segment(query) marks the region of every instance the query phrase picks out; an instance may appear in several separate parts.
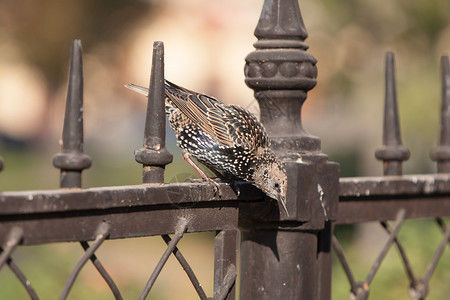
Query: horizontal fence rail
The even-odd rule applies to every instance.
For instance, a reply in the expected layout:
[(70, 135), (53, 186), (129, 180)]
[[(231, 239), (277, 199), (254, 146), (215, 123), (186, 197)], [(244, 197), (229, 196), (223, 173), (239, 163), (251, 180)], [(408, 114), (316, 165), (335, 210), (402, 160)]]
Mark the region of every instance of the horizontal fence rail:
[[(409, 284), (409, 294), (412, 299), (418, 300), (425, 299), (429, 293), (429, 283), (433, 273), (447, 245), (450, 245), (450, 223), (446, 225), (443, 217), (450, 217), (450, 174), (444, 174), (449, 171), (448, 166), (449, 161), (448, 143), (450, 135), (450, 116), (447, 112), (450, 105), (450, 65), (448, 56), (443, 56), (441, 60), (442, 78), (442, 100), (440, 145), (431, 153), (431, 158), (437, 162), (439, 174), (402, 175), (402, 162), (409, 158), (409, 150), (402, 145), (397, 104), (394, 61), (394, 56), (391, 52), (386, 55), (386, 83), (385, 106), (383, 129), (383, 147), (376, 151), (375, 156), (383, 162), (384, 177), (365, 177), (341, 178), (340, 182), (338, 214), (334, 225), (378, 221), (383, 229), (387, 232), (388, 238), (366, 277), (364, 281), (356, 281), (343, 249), (336, 236), (332, 236), (332, 246), (350, 284), (350, 299), (368, 299), (371, 283), (391, 247), (395, 246), (400, 254), (401, 261), (404, 266)], [(416, 276), (405, 248), (397, 235), (405, 219), (435, 218), (437, 224), (442, 230), (443, 236), (426, 268), (425, 274), (421, 277)], [(395, 225), (391, 228), (387, 221), (395, 219)]]
[[(103, 222), (108, 222), (111, 226), (110, 238), (123, 238), (129, 236), (143, 236), (174, 233), (179, 218), (186, 218), (191, 219), (186, 232), (212, 231), (218, 230), (229, 224), (237, 225), (238, 206), (240, 201), (256, 201), (259, 193), (252, 187), (247, 184), (242, 185), (239, 199), (228, 185), (222, 183), (223, 193), (220, 201), (214, 200), (214, 187), (206, 184), (196, 183), (185, 184), (169, 184), (162, 186), (141, 185), (137, 186), (126, 186), (111, 188), (95, 188), (79, 190), (16, 192), (1, 193), (0, 198), (0, 205), (5, 208), (0, 213), (2, 225), (0, 229), (1, 242), (5, 242), (11, 230), (17, 226), (24, 228), (22, 244), (36, 244), (48, 242), (86, 240), (95, 240), (97, 226)], [(79, 226), (80, 221), (83, 227)]]
[(338, 213), (336, 224), (351, 224), (381, 220), (394, 220), (397, 212), (401, 207), (405, 209), (406, 218), (430, 218), (444, 216), (450, 216), (450, 174), (439, 174), (437, 175), (417, 175), (358, 178), (342, 178), (340, 181), (340, 196)]
[[(72, 270), (58, 299), (67, 298), (80, 272), (89, 260), (108, 285), (115, 299), (123, 299), (121, 292), (95, 253), (106, 239), (114, 239), (160, 235), (167, 244), (166, 249), (143, 289), (139, 299), (146, 299), (158, 276), (172, 253), (185, 271), (200, 299), (208, 299), (192, 268), (177, 246), (185, 233), (215, 231), (214, 299), (234, 299), (235, 290), (238, 213), (239, 203), (261, 201), (262, 192), (246, 182), (220, 183), (222, 191), (219, 199), (216, 194), (215, 186), (205, 183), (162, 184), (165, 165), (172, 161), (172, 156), (164, 146), (165, 130), (165, 113), (155, 114), (155, 107), (164, 110), (164, 98), (161, 92), (150, 93), (143, 148), (136, 151), (136, 160), (143, 165), (143, 185), (81, 189), (82, 171), (91, 166), (91, 160), (83, 151), (83, 76), (81, 43), (77, 40), (72, 43), (72, 51), (64, 127), (60, 153), (56, 154), (53, 159), (54, 166), (60, 169), (61, 176), (60, 183), (61, 189), (28, 191), (0, 192), (0, 242), (3, 246), (0, 250), (0, 269), (7, 265), (22, 284), (31, 299), (39, 299), (30, 282), (11, 257), (19, 245), (30, 245), (57, 242), (79, 241), (85, 253)], [(163, 44), (155, 41), (154, 48), (150, 91), (158, 91), (163, 83)], [(175, 234), (172, 238), (168, 234)]]

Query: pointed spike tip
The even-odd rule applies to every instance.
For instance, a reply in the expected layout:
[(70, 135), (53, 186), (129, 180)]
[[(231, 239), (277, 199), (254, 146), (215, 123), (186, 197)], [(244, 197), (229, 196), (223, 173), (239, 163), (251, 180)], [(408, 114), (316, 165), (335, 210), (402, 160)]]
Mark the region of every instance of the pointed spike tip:
[(62, 137), (63, 141), (63, 149), (83, 152), (83, 75), (83, 67), (81, 41), (75, 39), (72, 43), (68, 82), (68, 84), (64, 124)]
[(151, 65), (155, 65), (155, 64), (163, 61), (164, 59), (164, 43), (161, 41), (155, 41), (153, 44), (153, 64)]
[(77, 65), (82, 63), (82, 45), (81, 40), (77, 39), (76, 39), (72, 41), (72, 45), (71, 52), (72, 50), (71, 57), (71, 63)]
[(386, 52), (385, 59), (386, 83), (387, 85), (391, 84), (395, 86), (395, 56), (393, 52)]
[[(385, 58), (386, 83), (387, 87), (391, 87), (395, 88), (395, 57), (393, 52), (387, 52)], [(392, 91), (395, 92), (395, 89)]]
[(394, 54), (391, 52), (386, 52), (385, 89), (385, 108), (384, 112), (383, 133), (383, 145), (400, 145), (402, 144), (400, 132), (399, 116), (398, 112), (395, 69)]
[(154, 41), (153, 46), (155, 48), (157, 48), (164, 47), (164, 43), (161, 41)]
[(74, 46), (82, 48), (82, 44), (80, 39), (74, 39), (72, 42), (72, 43)]

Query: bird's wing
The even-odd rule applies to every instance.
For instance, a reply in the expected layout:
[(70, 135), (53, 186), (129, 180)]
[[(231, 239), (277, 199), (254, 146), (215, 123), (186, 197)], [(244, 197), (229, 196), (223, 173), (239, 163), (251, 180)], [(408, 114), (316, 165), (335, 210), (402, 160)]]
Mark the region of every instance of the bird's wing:
[[(218, 141), (222, 145), (231, 147), (238, 146), (248, 149), (256, 149), (260, 147), (267, 147), (269, 141), (264, 128), (254, 115), (245, 109), (235, 105), (225, 105), (216, 99), (206, 95), (189, 90), (174, 84), (166, 80), (165, 82), (166, 104), (178, 109), (200, 128)], [(147, 96), (149, 89), (133, 84), (127, 84), (126, 87)]]
[(225, 146), (234, 146), (235, 144), (233, 136), (229, 129), (228, 123), (229, 113), (225, 105), (216, 99), (203, 94), (197, 93), (178, 86), (167, 81), (166, 82), (166, 101), (171, 105), (177, 108), (191, 120), (195, 124), (212, 137), (216, 139), (219, 143)]
[(234, 141), (236, 145), (252, 150), (257, 151), (258, 148), (263, 147), (261, 148), (269, 147), (269, 139), (265, 130), (263, 126), (252, 113), (245, 109), (239, 106), (235, 105), (230, 105), (229, 108), (233, 110), (232, 117), (229, 118), (228, 124), (230, 133), (235, 137)]
[(204, 131), (214, 138), (222, 145), (232, 147), (236, 146), (255, 151), (260, 147), (268, 147), (269, 140), (262, 124), (258, 121), (254, 115), (244, 108), (234, 105), (226, 105), (216, 99), (209, 96), (191, 91), (166, 81), (166, 94), (169, 105), (173, 105), (179, 109), (192, 121)]

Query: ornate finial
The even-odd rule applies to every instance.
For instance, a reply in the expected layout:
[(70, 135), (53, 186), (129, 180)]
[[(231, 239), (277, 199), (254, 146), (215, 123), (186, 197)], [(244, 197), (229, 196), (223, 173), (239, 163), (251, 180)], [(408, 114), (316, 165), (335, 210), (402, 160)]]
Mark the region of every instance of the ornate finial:
[(449, 55), (441, 56), (442, 92), (441, 121), (440, 142), (436, 150), (432, 152), (432, 159), (437, 161), (438, 169), (438, 173), (450, 173), (450, 70)]
[[(287, 1), (275, 1), (271, 0), (264, 3), (260, 18), (254, 33), (259, 40), (259, 41), (254, 44), (255, 48), (279, 48), (280, 46), (288, 48), (299, 48), (306, 49), (309, 47), (303, 42), (308, 36), (300, 11), (299, 6), (297, 1), (289, 1), (290, 3), (286, 3)], [(285, 9), (284, 6), (289, 6), (290, 9)]]
[(304, 130), (301, 121), (301, 109), (309, 90), (316, 85), (317, 70), (315, 57), (305, 51), (308, 47), (304, 42), (307, 35), (297, 0), (264, 0), (264, 6), (254, 35), (259, 39), (253, 46), (257, 49), (247, 56), (245, 68), (246, 84), (255, 91), (255, 96), (260, 106), (261, 118), (272, 140), (274, 150), (280, 154), (285, 154), (289, 151), (311, 152), (320, 151), (320, 140), (312, 136)]
[(91, 158), (83, 153), (83, 79), (82, 56), (82, 48), (80, 39), (72, 41), (72, 48), (69, 75), (69, 83), (67, 97), (63, 132), (61, 142), (61, 153), (56, 154), (53, 158), (53, 165), (57, 168), (61, 169), (60, 184), (61, 187), (81, 187), (81, 172), (91, 166)]
[(135, 158), (137, 162), (143, 164), (143, 183), (163, 183), (165, 166), (174, 160), (172, 155), (165, 146), (166, 123), (165, 114), (165, 101), (164, 78), (164, 46), (163, 42), (158, 41), (153, 44), (153, 50), (152, 67), (149, 90), (147, 110), (144, 135), (144, 141), (143, 148), (135, 151)]
[(409, 159), (410, 154), (409, 150), (402, 145), (400, 130), (397, 102), (396, 87), (395, 74), (394, 55), (391, 51), (386, 54), (386, 80), (385, 103), (383, 130), (383, 147), (375, 152), (376, 159), (383, 160), (384, 175), (402, 175), (402, 161)]

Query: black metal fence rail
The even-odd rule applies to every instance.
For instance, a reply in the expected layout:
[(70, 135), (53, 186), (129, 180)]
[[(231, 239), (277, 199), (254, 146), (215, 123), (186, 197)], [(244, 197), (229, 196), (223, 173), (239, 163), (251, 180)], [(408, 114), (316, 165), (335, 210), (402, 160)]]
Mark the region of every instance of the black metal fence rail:
[[(447, 111), (450, 106), (450, 74), (448, 57), (442, 57), (442, 123), (440, 144), (432, 155), (437, 162), (439, 174), (402, 175), (402, 162), (409, 158), (409, 150), (402, 146), (396, 102), (394, 56), (390, 52), (386, 59), (386, 90), (383, 147), (376, 152), (376, 157), (384, 162), (384, 177), (339, 178), (339, 164), (328, 162), (320, 147), (320, 140), (306, 132), (302, 125), (300, 113), (308, 91), (316, 85), (316, 59), (306, 51), (308, 47), (304, 41), (307, 36), (297, 0), (265, 0), (261, 16), (255, 31), (258, 40), (254, 45), (256, 49), (246, 57), (245, 72), (247, 85), (253, 89), (261, 110), (261, 117), (271, 137), (273, 148), (285, 162), (288, 176), (287, 206), (290, 216), (280, 215), (276, 204), (251, 185), (240, 182), (236, 184), (221, 183), (222, 195), (218, 197), (213, 186), (206, 183), (183, 183), (163, 184), (164, 169), (173, 159), (165, 146), (164, 81), (164, 50), (161, 41), (154, 44), (152, 69), (143, 147), (135, 152), (136, 160), (143, 165), (143, 185), (92, 188), (82, 189), (82, 171), (90, 166), (91, 160), (83, 151), (83, 82), (81, 42), (73, 42), (61, 152), (54, 156), (53, 164), (61, 170), (60, 190), (0, 192), (0, 269), (8, 267), (23, 285), (31, 299), (38, 299), (38, 295), (13, 257), (18, 246), (47, 243), (78, 241), (85, 251), (67, 279), (58, 299), (66, 299), (79, 273), (90, 260), (108, 285), (115, 299), (123, 299), (119, 289), (95, 253), (107, 239), (161, 235), (167, 247), (142, 290), (139, 300), (146, 298), (169, 256), (173, 254), (186, 272), (200, 299), (208, 299), (198, 279), (177, 245), (187, 232), (216, 231), (214, 247), (214, 299), (234, 299), (237, 273), (241, 274), (240, 299), (331, 299), (332, 248), (342, 265), (351, 287), (350, 296), (355, 299), (367, 299), (372, 281), (391, 246), (395, 245), (407, 272), (412, 299), (423, 299), (428, 295), (430, 279), (450, 240), (450, 226), (442, 219), (450, 215), (450, 116)], [(335, 225), (377, 221), (388, 234), (385, 244), (365, 279), (361, 282), (355, 279), (342, 247), (333, 233)], [(423, 276), (417, 276), (411, 266), (406, 250), (397, 235), (405, 219), (432, 218), (442, 230), (443, 237)], [(239, 247), (241, 268), (237, 270), (237, 251)], [(241, 232), (241, 242), (237, 243), (238, 227)]]
[[(90, 166), (92, 160), (83, 153), (83, 81), (81, 43), (77, 39), (73, 43), (61, 153), (54, 155), (53, 164), (61, 170), (61, 189), (53, 190), (6, 192), (0, 192), (0, 242), (3, 246), (0, 257), (0, 269), (6, 265), (11, 269), (23, 285), (31, 299), (38, 299), (37, 294), (23, 272), (14, 262), (12, 256), (17, 246), (57, 242), (79, 241), (85, 252), (73, 269), (58, 299), (66, 299), (81, 269), (90, 260), (109, 286), (115, 299), (122, 299), (120, 291), (95, 254), (105, 239), (112, 239), (160, 235), (167, 244), (167, 248), (148, 280), (139, 299), (146, 298), (168, 258), (173, 253), (187, 274), (200, 298), (207, 299), (205, 292), (188, 263), (176, 246), (186, 232), (216, 231), (215, 244), (214, 299), (233, 299), (236, 274), (238, 207), (242, 201), (261, 199), (262, 193), (247, 183), (238, 183), (232, 187), (228, 184), (221, 184), (222, 192), (220, 199), (216, 196), (214, 187), (204, 183), (162, 184), (165, 165), (171, 162), (171, 154), (164, 148), (165, 130), (164, 95), (161, 89), (163, 82), (163, 45), (160, 41), (154, 44), (153, 62), (150, 91), (157, 91), (149, 95), (149, 107), (144, 135), (144, 147), (136, 151), (136, 160), (143, 164), (143, 185), (81, 189), (82, 171)], [(239, 199), (234, 189), (239, 188)], [(171, 239), (168, 234), (175, 234)], [(87, 241), (94, 241), (90, 246)], [(164, 111), (157, 114), (158, 109)]]
[[(450, 242), (450, 224), (446, 225), (443, 217), (450, 217), (450, 194), (449, 153), (448, 143), (450, 135), (450, 116), (447, 112), (450, 102), (450, 70), (449, 57), (444, 55), (441, 59), (442, 97), (440, 145), (433, 151), (431, 156), (437, 163), (438, 174), (402, 175), (402, 161), (409, 159), (409, 150), (402, 145), (400, 132), (395, 80), (394, 55), (389, 52), (386, 57), (386, 89), (383, 138), (383, 147), (375, 152), (376, 158), (383, 160), (384, 176), (380, 177), (370, 177), (340, 178), (340, 185), (338, 215), (334, 224), (354, 224), (363, 222), (378, 221), (388, 234), (388, 238), (366, 277), (363, 281), (356, 281), (339, 242), (335, 236), (332, 237), (332, 245), (350, 283), (351, 289), (351, 296), (355, 299), (368, 299), (369, 295), (370, 285), (391, 246), (395, 245), (399, 252), (409, 283), (409, 294), (412, 299), (425, 299), (429, 292), (429, 283), (432, 275), (446, 247)], [(415, 275), (404, 246), (397, 236), (400, 229), (406, 219), (415, 219), (417, 218), (436, 218), (436, 223), (442, 230), (443, 236), (426, 268), (425, 274), (421, 277)], [(386, 221), (395, 219), (395, 224), (392, 229)]]

